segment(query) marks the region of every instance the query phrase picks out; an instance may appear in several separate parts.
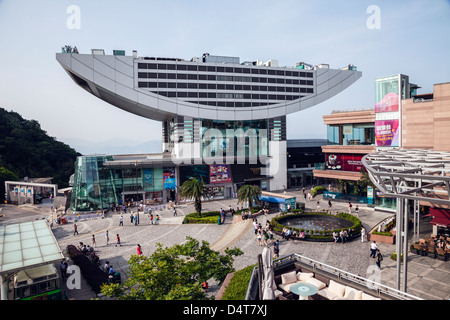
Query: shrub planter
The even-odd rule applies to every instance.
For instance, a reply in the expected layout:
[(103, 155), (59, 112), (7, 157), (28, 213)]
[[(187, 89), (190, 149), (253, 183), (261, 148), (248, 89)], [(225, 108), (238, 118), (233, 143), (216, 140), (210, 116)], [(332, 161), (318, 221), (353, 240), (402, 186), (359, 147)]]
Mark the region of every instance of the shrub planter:
[[(337, 232), (339, 234), (341, 230), (348, 230), (353, 229), (353, 233), (349, 235), (348, 242), (360, 236), (361, 225), (361, 221), (354, 216), (347, 213), (341, 212), (336, 216), (323, 213), (296, 213), (290, 214), (282, 213), (278, 216), (272, 219), (271, 224), (273, 227), (273, 231), (275, 234), (282, 235), (282, 229), (286, 227), (294, 231), (298, 234), (302, 231), (306, 232), (305, 233), (305, 238), (295, 237), (291, 237), (292, 239), (297, 240), (319, 242), (334, 242), (333, 232)], [(301, 217), (305, 217), (307, 216), (321, 216), (324, 218), (330, 218), (334, 219), (338, 218), (350, 221), (352, 225), (348, 227), (339, 228), (335, 229), (322, 231), (312, 230), (305, 230), (294, 227), (280, 223), (280, 221), (284, 221)]]
[(392, 231), (387, 233), (369, 232), (368, 237), (367, 235), (367, 240), (371, 242), (375, 241), (378, 242), (382, 243), (395, 244), (395, 232), (393, 229)]

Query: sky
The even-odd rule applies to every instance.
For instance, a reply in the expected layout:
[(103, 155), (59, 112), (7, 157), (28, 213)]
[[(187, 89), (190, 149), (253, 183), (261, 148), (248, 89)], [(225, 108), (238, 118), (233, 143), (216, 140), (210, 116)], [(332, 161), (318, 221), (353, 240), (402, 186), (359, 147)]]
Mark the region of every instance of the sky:
[[(312, 64), (327, 63), (332, 69), (354, 64), (363, 76), (350, 87), (328, 100), (311, 108), (287, 116), (287, 139), (327, 138), (323, 117), (333, 111), (372, 107), (375, 103), (375, 78), (400, 73), (409, 75), (410, 81), (420, 86), (419, 93), (433, 92), (433, 83), (450, 82), (450, 0), (385, 1), (375, 0), (335, 1), (267, 0), (148, 0), (144, 1), (84, 0), (0, 0), (0, 107), (17, 112), (24, 118), (37, 120), (48, 135), (69, 144), (83, 154), (84, 147), (127, 146), (140, 145), (151, 140), (161, 140), (161, 123), (140, 117), (119, 109), (95, 97), (76, 85), (56, 61), (55, 55), (65, 45), (77, 46), (80, 53), (90, 53), (92, 49), (104, 49), (107, 55), (116, 49), (125, 50), (128, 56), (136, 49), (139, 56), (175, 57), (189, 60), (206, 52), (215, 55), (240, 57), (240, 62), (247, 61), (277, 59), (280, 66), (295, 66), (296, 62), (302, 61)], [(77, 7), (79, 16), (72, 8)], [(135, 150), (142, 153), (149, 150)]]

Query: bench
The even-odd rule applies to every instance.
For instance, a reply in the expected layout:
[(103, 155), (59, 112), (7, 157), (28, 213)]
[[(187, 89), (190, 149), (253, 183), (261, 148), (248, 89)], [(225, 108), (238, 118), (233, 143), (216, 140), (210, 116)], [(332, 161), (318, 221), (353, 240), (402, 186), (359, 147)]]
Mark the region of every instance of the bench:
[(298, 298), (298, 296), (290, 291), (291, 284), (292, 285), (299, 282), (303, 282), (311, 284), (318, 288), (318, 293), (310, 297), (311, 300), (382, 300), (380, 298), (370, 295), (362, 291), (328, 278), (316, 272), (305, 269), (295, 268), (275, 277), (275, 283), (278, 289), (283, 294), (278, 298), (281, 300), (290, 300)]

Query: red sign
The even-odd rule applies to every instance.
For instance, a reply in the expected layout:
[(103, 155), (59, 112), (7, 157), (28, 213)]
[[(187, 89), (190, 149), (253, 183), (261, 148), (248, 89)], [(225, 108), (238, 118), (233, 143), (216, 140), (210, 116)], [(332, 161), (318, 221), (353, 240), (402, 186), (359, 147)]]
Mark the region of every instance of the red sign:
[(363, 166), (361, 160), (364, 155), (358, 154), (330, 154), (326, 153), (325, 156), (326, 169), (329, 170), (350, 171), (355, 172), (359, 172)]

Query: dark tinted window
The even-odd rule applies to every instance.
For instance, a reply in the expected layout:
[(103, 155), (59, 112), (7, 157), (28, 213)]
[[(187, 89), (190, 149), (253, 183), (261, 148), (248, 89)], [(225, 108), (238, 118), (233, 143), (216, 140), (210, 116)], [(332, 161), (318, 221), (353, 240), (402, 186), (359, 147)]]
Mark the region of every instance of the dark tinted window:
[(186, 65), (178, 64), (176, 69), (179, 70), (186, 70), (187, 68), (187, 66)]
[(167, 65), (165, 64), (158, 64), (158, 69), (162, 70), (166, 70), (167, 69)]
[(197, 66), (195, 65), (188, 65), (188, 70), (191, 71), (197, 71)]

